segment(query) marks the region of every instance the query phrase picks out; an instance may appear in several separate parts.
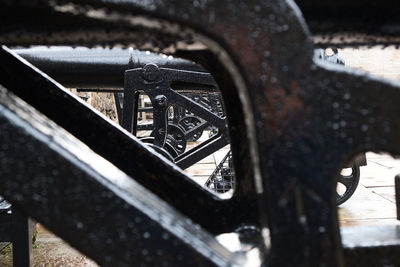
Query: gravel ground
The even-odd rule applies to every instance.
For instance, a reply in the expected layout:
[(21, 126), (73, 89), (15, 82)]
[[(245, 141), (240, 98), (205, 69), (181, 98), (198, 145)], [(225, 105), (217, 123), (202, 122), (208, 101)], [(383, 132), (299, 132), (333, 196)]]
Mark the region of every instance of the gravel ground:
[[(32, 253), (32, 267), (55, 267), (78, 266), (97, 267), (98, 265), (90, 259), (84, 256), (70, 246), (61, 239), (57, 237), (40, 225), (38, 223), (37, 230), (38, 232), (36, 241), (33, 246)], [(12, 249), (10, 245), (0, 252), (0, 266), (5, 267), (12, 267)]]

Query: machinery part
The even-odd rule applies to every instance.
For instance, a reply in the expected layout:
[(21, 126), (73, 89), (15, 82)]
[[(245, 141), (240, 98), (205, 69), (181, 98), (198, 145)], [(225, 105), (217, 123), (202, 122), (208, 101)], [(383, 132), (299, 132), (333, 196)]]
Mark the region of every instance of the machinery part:
[(327, 54), (327, 49), (317, 49), (315, 52), (317, 57), (319, 57), (319, 58), (336, 64), (345, 65), (345, 63), (344, 59), (339, 56), (338, 49), (336, 48), (328, 48), (331, 50), (332, 54)]
[(164, 145), (164, 147), (159, 147), (161, 146), (154, 145), (154, 137), (151, 136), (147, 137), (143, 137), (139, 139), (144, 143), (147, 144), (159, 153), (165, 157), (172, 162), (174, 162), (174, 157), (175, 159), (178, 155), (178, 153), (175, 149), (170, 143), (166, 142)]
[(233, 178), (233, 174), (232, 170), (234, 169), (227, 167), (222, 167), (221, 170), (221, 183), (215, 182), (217, 183), (216, 187), (216, 191), (220, 193), (225, 193), (233, 189), (233, 183), (234, 185)]
[(342, 193), (336, 192), (336, 201), (337, 205), (341, 205), (342, 204), (350, 198), (356, 190), (357, 187), (360, 179), (360, 166), (355, 162), (354, 161), (351, 165), (351, 173), (349, 174), (344, 174), (340, 173), (337, 177), (337, 183), (341, 184), (345, 187), (345, 191)]
[(167, 139), (167, 143), (169, 142), (175, 149), (177, 151), (179, 155), (186, 151), (186, 144), (185, 131), (181, 126), (173, 124), (168, 124), (167, 130), (168, 132)]
[[(192, 130), (198, 126), (202, 124), (201, 120), (197, 117), (192, 115), (189, 115), (184, 117), (179, 120), (179, 125), (180, 125), (185, 129), (183, 130), (188, 131)], [(188, 141), (194, 142), (200, 139), (203, 133), (203, 130), (198, 130), (200, 131), (195, 131), (192, 136), (188, 138)]]
[[(121, 92), (120, 88), (124, 88), (124, 79), (123, 74), (126, 70), (131, 69), (140, 68), (150, 63), (167, 68), (177, 68), (188, 71), (204, 71), (204, 69), (190, 61), (178, 58), (169, 57), (163, 57), (158, 54), (134, 49), (110, 48), (93, 48), (79, 47), (75, 48), (65, 47), (49, 49), (46, 47), (35, 47), (27, 49), (14, 49), (16, 53), (24, 58), (65, 86), (72, 88), (101, 88), (113, 89), (117, 92)], [(64, 68), (67, 64), (70, 68)]]
[(225, 193), (229, 191), (234, 188), (235, 184), (234, 170), (232, 162), (232, 154), (230, 150), (224, 157), (219, 164), (215, 170), (210, 176), (204, 185), (217, 193)]
[(363, 153), (359, 154), (352, 159), (353, 162), (357, 163), (360, 167), (363, 166), (367, 166), (367, 164), (366, 153)]
[(175, 149), (178, 153), (179, 155), (185, 152), (187, 142), (185, 136), (185, 132), (183, 128), (181, 126), (173, 124), (168, 124), (167, 131), (167, 140), (166, 142), (171, 144)]
[[(166, 141), (164, 145), (167, 146), (166, 150), (169, 151), (172, 157), (175, 158), (179, 155), (185, 152), (186, 148), (186, 144), (187, 142), (185, 136), (185, 132), (182, 128), (181, 126), (169, 123), (168, 124)], [(154, 138), (155, 134), (153, 130), (150, 136)], [(171, 153), (172, 148), (173, 152)]]
[(172, 83), (188, 83), (207, 86), (215, 86), (216, 84), (210, 73), (181, 70), (177, 69), (161, 68), (155, 64), (150, 63), (140, 68), (129, 70), (125, 72), (123, 115), (122, 127), (123, 127), (135, 135), (137, 127), (137, 119), (135, 116), (137, 113), (139, 93), (143, 91), (149, 98), (152, 104), (153, 110), (153, 128), (154, 146), (163, 147), (167, 139), (168, 115), (169, 107), (174, 106), (179, 106), (186, 110), (201, 118), (206, 122), (191, 131), (185, 133), (186, 139), (198, 131), (201, 126), (203, 129), (209, 125), (217, 126), (219, 134), (215, 138), (211, 138), (201, 144), (203, 146), (197, 146), (181, 154), (175, 159), (176, 165), (183, 169), (187, 168), (228, 144), (229, 138), (226, 120), (213, 113), (207, 108), (195, 102), (180, 92), (171, 88)]
[[(219, 217), (217, 226), (226, 225), (231, 219), (246, 225), (258, 220), (260, 229), (269, 229), (270, 240), (263, 235), (262, 264), (273, 266), (343, 266), (344, 262), (336, 212), (334, 189), (336, 182), (334, 175), (343, 159), (355, 152), (371, 150), (388, 151), (395, 156), (400, 154), (400, 144), (398, 139), (400, 90), (397, 84), (346, 70), (338, 66), (333, 67), (313, 57), (313, 47), (308, 29), (297, 7), (290, 1), (243, 1), (237, 6), (235, 1), (205, 1), (197, 3), (177, 1), (122, 1), (104, 0), (100, 1), (70, 0), (66, 6), (64, 1), (54, 0), (29, 16), (18, 16), (19, 12), (15, 12), (14, 5), (24, 5), (25, 11), (33, 11), (31, 2), (16, 3), (6, 0), (2, 10), (3, 26), (0, 30), (0, 41), (9, 44), (59, 43), (112, 44), (137, 40), (138, 47), (163, 39), (151, 44), (166, 47), (179, 41), (202, 41), (216, 58), (197, 57), (199, 63), (206, 65), (221, 87), (227, 115), (237, 182), (234, 196), (229, 204), (235, 203), (236, 213), (225, 213)], [(29, 82), (30, 92), (43, 77), (36, 80), (22, 62), (9, 66), (12, 61), (4, 52), (0, 54), (0, 82), (15, 85), (9, 87), (16, 91)], [(146, 159), (154, 157), (152, 174), (165, 177), (160, 168), (169, 173), (168, 179), (183, 177), (171, 165), (161, 161), (133, 139), (125, 145), (134, 144)], [(18, 199), (11, 194), (22, 190), (22, 182), (8, 177), (4, 178), (13, 187), (3, 193), (22, 208), (43, 220), (52, 217), (30, 211), (27, 199), (35, 190), (26, 188), (26, 198)], [(107, 251), (109, 258), (118, 264), (122, 251), (151, 246), (148, 242), (121, 247), (117, 243), (124, 241), (120, 234), (109, 231), (104, 237), (112, 236), (119, 251)], [(176, 201), (179, 197), (171, 184), (165, 183), (170, 191), (169, 201), (197, 222), (208, 224)], [(99, 262), (106, 256), (105, 250), (89, 251), (83, 246), (86, 240), (80, 236), (79, 240), (69, 240), (72, 244)], [(63, 222), (46, 220), (46, 224), (61, 234), (73, 229)], [(61, 205), (67, 201), (59, 200), (55, 204), (60, 205), (51, 215), (66, 215), (70, 209)], [(146, 172), (146, 164), (135, 155), (135, 161), (136, 172)], [(398, 260), (375, 254), (385, 264), (398, 265)], [(118, 199), (101, 203), (103, 207), (120, 207)], [(41, 20), (33, 20), (28, 29), (23, 24), (39, 13), (44, 15)], [(253, 205), (255, 199), (259, 200), (260, 213), (255, 218), (249, 210), (259, 209)], [(192, 257), (192, 247), (185, 242), (183, 256)], [(81, 181), (80, 188), (90, 188), (95, 179)], [(81, 234), (91, 236), (101, 227), (94, 227)], [(365, 246), (353, 243), (352, 251), (365, 250)], [(57, 119), (61, 111), (57, 109), (58, 116), (46, 109), (45, 115), (52, 115)], [(189, 202), (203, 194), (193, 195), (187, 193)], [(85, 211), (87, 205), (75, 206), (78, 212)], [(28, 102), (42, 107), (33, 96)], [(70, 132), (75, 129), (72, 124), (63, 123)], [(94, 148), (100, 143), (85, 139)], [(207, 251), (214, 244), (200, 244)], [(229, 260), (219, 265), (238, 264)], [(348, 127), (340, 127), (340, 121), (347, 122)], [(44, 88), (55, 86), (50, 82), (46, 82)], [(108, 149), (98, 154), (109, 156)], [(139, 179), (140, 173), (133, 173), (134, 179)], [(82, 113), (77, 113), (87, 118), (93, 115)], [(109, 192), (111, 185), (102, 183)], [(57, 21), (48, 20), (60, 14)], [(151, 189), (164, 197), (156, 187)], [(399, 248), (398, 236), (396, 241), (394, 248)], [(159, 222), (154, 222), (157, 234)], [(50, 193), (56, 186), (49, 185)], [(210, 253), (208, 257), (214, 260), (214, 254)], [(196, 237), (184, 239), (198, 241)], [(46, 106), (54, 104), (45, 100)], [(82, 214), (83, 218), (88, 219), (88, 214)], [(144, 178), (155, 178), (144, 174)], [(105, 31), (98, 31), (108, 25)], [(210, 209), (214, 214), (216, 207)], [(158, 245), (158, 239), (152, 241)], [(97, 246), (99, 240), (93, 240)], [(15, 71), (21, 68), (26, 71)], [(19, 34), (24, 29), (24, 35)]]
[(396, 204), (397, 220), (400, 220), (400, 174), (397, 174), (395, 177), (395, 194)]
[[(223, 107), (221, 96), (222, 95), (218, 92), (210, 92), (206, 93), (198, 92), (193, 92), (189, 94), (186, 95), (196, 102), (200, 104), (208, 109), (212, 112), (220, 117), (225, 117), (225, 113)], [(208, 125), (207, 129), (210, 130), (209, 139), (213, 136), (218, 133), (218, 129), (214, 126), (212, 125)], [(194, 115), (189, 112), (188, 110), (187, 112), (187, 116)]]

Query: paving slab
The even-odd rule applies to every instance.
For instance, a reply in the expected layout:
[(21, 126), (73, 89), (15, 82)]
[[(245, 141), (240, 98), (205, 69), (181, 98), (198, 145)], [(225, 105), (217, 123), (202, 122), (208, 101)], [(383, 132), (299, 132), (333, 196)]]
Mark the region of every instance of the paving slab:
[(400, 225), (400, 221), (397, 220), (392, 218), (387, 219), (383, 218), (382, 218), (378, 220), (365, 219), (349, 220), (341, 220), (339, 221), (340, 227), (360, 226), (369, 226), (388, 225)]
[(387, 186), (394, 186), (394, 178), (400, 171), (400, 164), (397, 159), (397, 167), (392, 167), (384, 166), (383, 164), (379, 164), (381, 161), (376, 162), (371, 160), (367, 157), (367, 166), (361, 167), (360, 172), (361, 176), (360, 183), (366, 187)]
[(359, 185), (353, 196), (346, 202), (338, 208), (339, 214), (339, 218), (341, 226), (372, 225), (393, 224), (397, 224), (396, 215), (396, 210), (394, 184), (394, 177), (400, 170), (400, 160), (394, 158), (387, 154), (381, 154), (369, 152), (366, 153), (367, 159), (367, 166), (362, 167), (360, 171), (361, 176)]
[(230, 145), (228, 145), (214, 153), (213, 156), (217, 165), (219, 165), (225, 156), (226, 156), (230, 149)]
[(369, 188), (372, 192), (382, 197), (395, 204), (396, 203), (395, 196), (395, 188), (392, 186), (388, 187), (373, 187)]
[(361, 185), (359, 185), (356, 191), (352, 197), (338, 208), (339, 212), (339, 216), (340, 220), (345, 221), (355, 221), (363, 219), (372, 219), (376, 220), (383, 219), (396, 219), (396, 208), (395, 204), (383, 197), (379, 195), (374, 193), (370, 190)]

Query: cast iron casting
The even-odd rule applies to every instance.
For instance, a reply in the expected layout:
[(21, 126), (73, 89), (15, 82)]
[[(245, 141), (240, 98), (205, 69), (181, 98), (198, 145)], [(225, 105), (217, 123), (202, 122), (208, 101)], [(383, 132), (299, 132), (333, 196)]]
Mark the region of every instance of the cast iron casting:
[[(220, 209), (219, 224), (210, 226), (201, 217), (213, 222), (204, 210), (215, 213), (219, 202), (187, 180), (184, 174), (142, 145), (137, 139), (114, 127), (52, 82), (3, 48), (0, 52), (0, 83), (87, 144), (97, 153), (110, 161), (173, 206), (209, 231), (233, 221), (232, 225), (253, 225), (243, 217), (241, 205), (259, 200), (260, 213), (249, 213), (261, 228), (251, 231), (263, 241), (259, 243), (263, 265), (280, 266), (340, 266), (344, 263), (335, 205), (335, 178), (343, 163), (358, 153), (366, 151), (385, 151), (397, 156), (400, 151), (398, 139), (400, 124), (398, 120), (400, 93), (398, 84), (328, 64), (313, 58), (313, 47), (307, 27), (298, 8), (290, 1), (206, 1), (184, 2), (175, 0), (167, 1), (53, 0), (48, 2), (39, 1), (3, 2), (4, 19), (0, 32), (0, 42), (7, 45), (56, 44), (129, 44), (132, 39), (138, 47), (149, 47), (154, 50), (180, 45), (182, 40), (188, 44), (198, 40), (208, 47), (215, 59), (196, 53), (185, 53), (200, 63), (211, 73), (220, 87), (226, 108), (237, 183), (235, 193), (243, 197), (229, 204), (235, 207), (236, 215)], [(20, 170), (12, 168), (13, 175), (2, 175), (1, 194), (103, 265), (118, 264), (126, 258), (120, 256), (123, 251), (131, 250), (133, 255), (160, 241), (137, 243), (131, 247), (117, 246), (126, 242), (125, 222), (120, 231), (105, 234), (120, 251), (106, 251), (96, 237), (100, 228), (110, 226), (111, 222), (101, 217), (102, 213), (88, 215), (86, 205), (74, 205), (72, 210), (63, 205), (70, 201), (86, 203), (88, 192), (73, 191), (60, 201), (55, 196), (43, 194), (41, 200), (30, 198), (37, 188), (32, 188), (35, 179), (23, 178)], [(365, 259), (373, 255), (377, 264), (398, 264), (398, 240), (395, 236), (390, 245), (378, 239), (363, 246), (358, 243), (344, 242), (347, 263), (359, 256)], [(212, 254), (197, 253), (199, 247), (208, 249), (210, 245), (192, 245), (180, 241), (187, 240), (177, 234), (174, 239), (185, 251), (181, 253), (192, 260), (191, 255), (200, 255), (198, 265), (214, 263)], [(180, 180), (192, 194), (174, 193), (172, 183), (165, 183), (168, 193), (151, 187), (149, 180), (159, 176), (171, 180)], [(90, 174), (79, 183), (81, 189), (98, 189), (110, 191), (116, 183), (102, 183)], [(80, 219), (93, 222), (85, 226), (85, 239), (74, 231), (77, 227), (64, 221), (73, 210)], [(124, 205), (120, 195), (98, 206), (117, 216)], [(65, 183), (74, 183), (69, 179), (58, 179), (54, 184), (46, 184), (41, 191), (48, 192)], [(89, 132), (96, 130), (106, 134), (112, 142), (102, 142)], [(123, 143), (128, 147), (122, 156), (113, 155), (111, 146), (117, 147)], [(61, 167), (51, 156), (42, 166), (47, 170)], [(45, 201), (53, 203), (57, 209), (29, 209), (34, 205), (40, 205)], [(157, 234), (161, 222), (153, 220), (148, 232)], [(2, 145), (2, 150), (14, 159), (18, 158), (10, 146)], [(177, 257), (159, 257), (159, 262), (170, 260), (179, 265)], [(122, 163), (127, 153), (131, 153), (128, 158), (135, 171)], [(27, 189), (23, 198), (16, 197), (26, 185)], [(26, 12), (29, 16), (16, 16), (16, 10)], [(34, 160), (23, 153), (22, 162)], [(124, 201), (137, 199), (131, 195), (124, 195)], [(191, 205), (196, 201), (211, 207), (205, 210), (203, 205)], [(144, 167), (153, 159), (151, 172)], [(43, 15), (40, 20), (29, 20), (38, 14)], [(38, 164), (33, 164), (32, 174), (37, 173)], [(196, 207), (199, 213), (188, 210), (187, 206)], [(6, 128), (1, 135), (10, 136), (10, 131)], [(84, 240), (95, 240), (87, 245)], [(44, 4), (36, 9), (35, 3)], [(229, 264), (238, 263), (228, 259)], [(70, 170), (79, 170), (72, 165)], [(8, 162), (2, 157), (2, 164)], [(174, 214), (170, 209), (166, 214)]]

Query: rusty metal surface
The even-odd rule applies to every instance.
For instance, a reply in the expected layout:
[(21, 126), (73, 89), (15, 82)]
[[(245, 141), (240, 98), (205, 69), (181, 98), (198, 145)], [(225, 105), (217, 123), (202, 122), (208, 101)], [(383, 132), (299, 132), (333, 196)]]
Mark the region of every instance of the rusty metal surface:
[[(130, 43), (117, 34), (119, 29), (127, 32), (135, 28), (135, 33), (147, 33), (138, 40), (138, 47), (155, 38), (152, 49), (167, 46), (179, 40), (202, 41), (220, 62), (209, 69), (220, 86), (228, 117), (235, 171), (238, 177), (238, 193), (247, 192), (236, 204), (255, 199), (254, 185), (259, 199), (261, 227), (269, 227), (271, 239), (269, 252), (264, 259), (264, 263), (274, 266), (342, 266), (343, 260), (335, 204), (335, 176), (342, 162), (362, 151), (385, 151), (397, 156), (400, 151), (398, 136), (400, 124), (398, 120), (400, 93), (398, 84), (388, 82), (313, 59), (313, 47), (308, 30), (297, 7), (290, 1), (197, 1), (193, 3), (178, 1), (81, 1), (51, 1), (49, 11), (62, 14), (58, 22), (67, 22), (74, 16), (82, 20), (82, 24), (56, 28), (52, 25), (39, 25), (39, 36), (31, 29), (24, 38), (16, 35), (18, 27), (12, 25), (8, 31), (0, 30), (0, 42), (12, 44), (51, 43), (102, 44)], [(111, 28), (115, 27), (116, 32), (98, 34), (98, 27), (105, 24)], [(184, 201), (191, 201), (194, 196), (188, 194)], [(169, 172), (173, 166), (163, 166), (165, 172)], [(162, 166), (161, 161), (153, 166)], [(146, 165), (137, 165), (140, 170)], [(170, 199), (179, 199), (176, 194)]]

